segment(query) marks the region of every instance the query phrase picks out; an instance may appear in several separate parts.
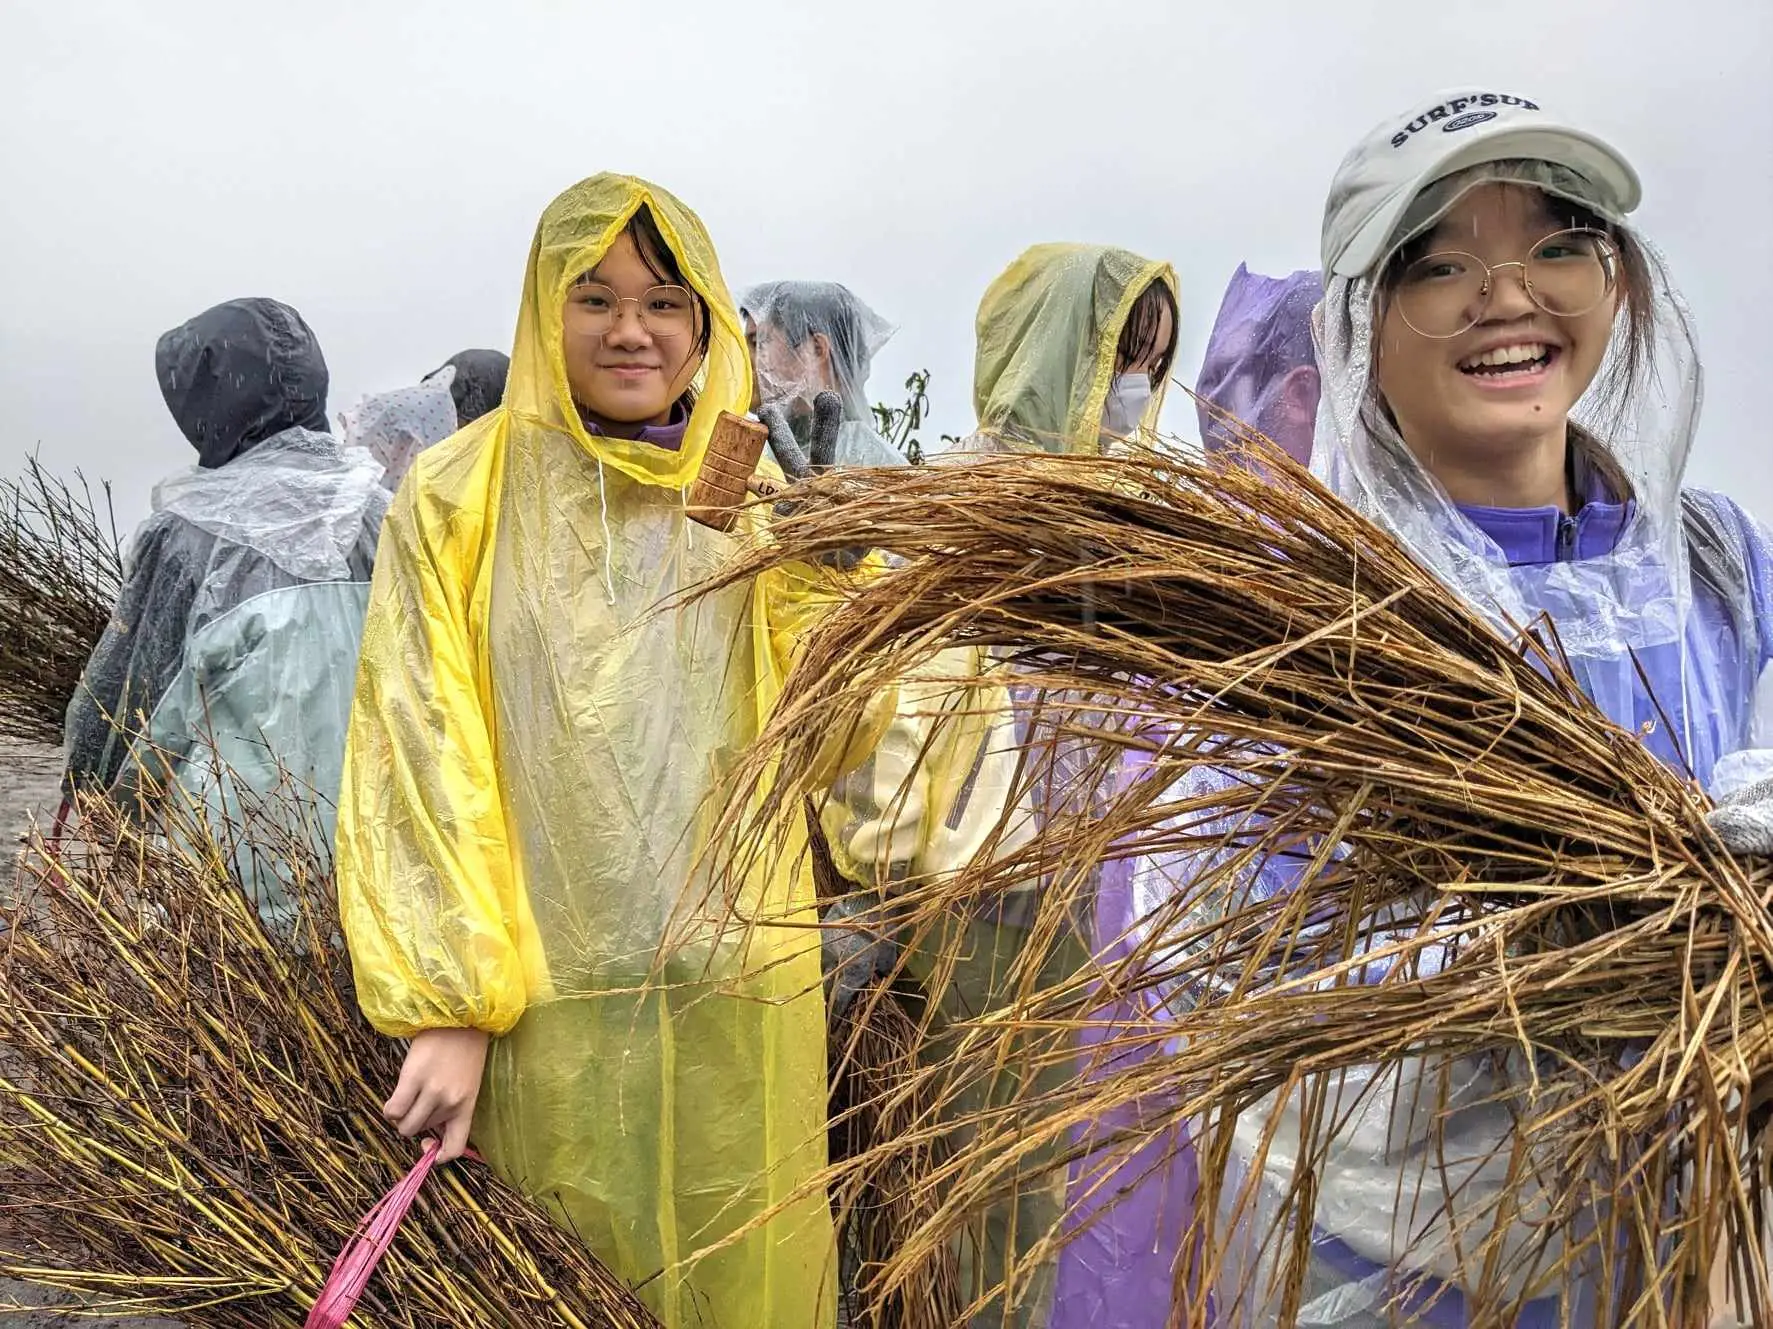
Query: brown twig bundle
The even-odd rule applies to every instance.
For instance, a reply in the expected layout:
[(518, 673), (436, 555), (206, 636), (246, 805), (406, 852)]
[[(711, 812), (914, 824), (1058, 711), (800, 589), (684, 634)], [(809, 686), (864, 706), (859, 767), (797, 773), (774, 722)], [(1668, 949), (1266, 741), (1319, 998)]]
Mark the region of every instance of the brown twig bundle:
[[(1374, 1111), (1421, 1134), (1397, 1146), (1388, 1267), (1371, 1313), (1405, 1322), (1457, 1287), (1469, 1323), (1509, 1323), (1530, 1301), (1551, 1296), (1583, 1323), (1685, 1325), (1702, 1319), (1720, 1265), (1754, 1323), (1773, 1322), (1767, 1252), (1773, 1074), (1773, 873), (1731, 860), (1704, 822), (1705, 797), (1589, 704), (1543, 624), (1509, 641), (1375, 529), (1276, 454), (1247, 469), (1143, 454), (1124, 459), (1013, 457), (962, 467), (826, 478), (731, 576), (869, 541), (902, 560), (885, 575), (859, 583), (814, 633), (739, 783), (760, 794), (760, 814), (729, 811), (726, 842), (741, 865), (818, 778), (830, 733), (857, 728), (878, 691), (954, 645), (988, 645), (1025, 688), (1078, 699), (1061, 725), (1099, 755), (1075, 780), (1119, 791), (1084, 814), (1052, 817), (1026, 845), (987, 852), (945, 879), (911, 884), (894, 906), (917, 945), (931, 946), (1014, 889), (1042, 882), (1033, 936), (1052, 939), (1096, 916), (1093, 868), (1131, 858), (1165, 882), (1133, 928), (1089, 939), (1095, 958), (972, 1019), (923, 1092), (953, 1105), (1011, 1055), (1071, 1075), (945, 1123), (955, 1153), (923, 1178), (926, 1218), (896, 1241), (906, 1271), (1039, 1169), (1126, 1159), (1185, 1125), (1200, 1169), (1186, 1236), (1175, 1249), (1173, 1321), (1205, 1324), (1209, 1288), (1221, 1315), (1293, 1323), (1307, 1294), (1312, 1232), (1352, 1122)], [(928, 1144), (927, 1128), (839, 1166), (853, 1176)], [(1083, 1216), (1076, 1211), (1024, 1253), (1024, 1265), (1053, 1259)], [(1504, 1124), (1481, 1157), (1460, 1132), (1475, 1109)], [(1287, 864), (1295, 885), (1278, 893), (1255, 889), (1258, 870)], [(1093, 1125), (1134, 1107), (1137, 1125), (1103, 1135)], [(1112, 1222), (1113, 1196), (1096, 1195), (1090, 1222)], [(1027, 1269), (1006, 1272), (1003, 1294), (1017, 1301)]]
[(121, 558), (106, 487), (102, 513), (89, 486), (82, 481), (77, 489), (52, 476), (32, 457), (21, 480), (0, 481), (0, 619), (8, 626), (0, 638), (0, 736), (50, 743), (61, 742), (64, 716), (88, 659), (111, 614), (121, 587)]
[[(418, 1160), (417, 1146), (398, 1137), (378, 1109), (399, 1068), (400, 1046), (374, 1032), (359, 1015), (313, 812), (242, 808), (225, 829), (171, 809), (165, 834), (149, 834), (104, 801), (83, 804), (77, 837), (55, 853), (37, 843), (22, 865), (18, 893), (0, 917), (0, 1274), (83, 1296), (88, 1306), (174, 1314), (193, 1326), (301, 1326), (337, 1254), (374, 1203)], [(352, 1320), (353, 1325), (437, 1329), (477, 1326), (648, 1329), (657, 1321), (574, 1237), (476, 1163), (441, 1166), (427, 1182)], [(276, 883), (285, 900), (268, 928), (241, 878)]]
[[(893, 1146), (890, 1166), (848, 1169), (833, 1196), (840, 1241), (855, 1257), (851, 1323), (864, 1329), (944, 1329), (963, 1322), (958, 1260), (952, 1248), (940, 1247), (914, 1276), (901, 1276), (887, 1286), (882, 1277), (899, 1256), (899, 1238), (930, 1219), (928, 1177), (946, 1163), (946, 1141), (926, 1134), (934, 1119), (919, 1072), (920, 1027), (890, 985), (882, 985), (856, 995), (847, 1011), (835, 1021), (831, 1039), (833, 1162), (842, 1172), (849, 1161), (865, 1158), (883, 1145)], [(913, 1149), (896, 1148), (896, 1142), (921, 1131), (926, 1143)]]
[[(915, 1208), (929, 1194), (919, 1180), (946, 1160), (944, 1142), (935, 1138), (924, 1148), (894, 1152), (890, 1169), (857, 1169), (832, 1194), (850, 1324), (862, 1329), (944, 1329), (959, 1322), (962, 1308), (958, 1262), (951, 1248), (939, 1248), (918, 1277), (902, 1277), (890, 1288), (881, 1287), (881, 1273), (895, 1260), (897, 1239), (928, 1217)], [(832, 1018), (828, 1050), (830, 1072), (829, 1155), (840, 1172), (851, 1161), (932, 1123), (935, 1115), (921, 1093), (918, 1059), (923, 1034), (890, 980), (882, 980), (854, 996), (843, 1013)], [(812, 800), (806, 802), (807, 841), (819, 900), (828, 904), (852, 889), (838, 874)]]

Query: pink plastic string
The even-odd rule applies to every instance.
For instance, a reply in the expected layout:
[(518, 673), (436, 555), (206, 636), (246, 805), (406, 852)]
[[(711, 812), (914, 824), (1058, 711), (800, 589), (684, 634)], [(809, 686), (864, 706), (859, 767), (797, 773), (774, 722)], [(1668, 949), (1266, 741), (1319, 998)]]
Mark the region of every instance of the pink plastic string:
[(318, 1297), (305, 1322), (304, 1329), (342, 1329), (364, 1292), (374, 1272), (391, 1245), (399, 1227), (436, 1162), (440, 1142), (427, 1139), (420, 1161), (372, 1208), (336, 1260)]
[(46, 847), (51, 858), (59, 862), (68, 821), (73, 809), (72, 799), (64, 796), (54, 817), (49, 838)]

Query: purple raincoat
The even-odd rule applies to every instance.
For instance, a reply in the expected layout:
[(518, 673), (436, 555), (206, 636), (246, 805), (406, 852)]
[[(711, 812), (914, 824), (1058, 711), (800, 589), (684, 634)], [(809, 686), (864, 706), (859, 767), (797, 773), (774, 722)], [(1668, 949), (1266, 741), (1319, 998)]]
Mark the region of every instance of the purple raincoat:
[[(1252, 273), (1241, 263), (1228, 287), (1209, 341), (1196, 389), (1197, 397), (1278, 443), (1293, 459), (1309, 464), (1319, 396), (1319, 384), (1311, 327), (1312, 310), (1324, 293), (1321, 279), (1315, 271), (1300, 271), (1280, 279)], [(1197, 401), (1203, 443), (1210, 453), (1232, 442), (1231, 429), (1211, 409)]]

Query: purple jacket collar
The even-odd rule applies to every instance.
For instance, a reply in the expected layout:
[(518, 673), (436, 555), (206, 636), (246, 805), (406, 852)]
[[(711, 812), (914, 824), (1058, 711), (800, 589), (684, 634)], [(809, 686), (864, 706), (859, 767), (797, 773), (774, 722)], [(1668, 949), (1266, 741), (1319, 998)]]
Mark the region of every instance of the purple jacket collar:
[(1576, 481), (1584, 502), (1574, 514), (1567, 515), (1556, 507), (1512, 508), (1460, 505), (1458, 510), (1501, 550), (1510, 566), (1538, 565), (1559, 561), (1575, 561), (1611, 555), (1635, 511), (1634, 503), (1616, 503), (1600, 478), (1585, 467), (1578, 467)]
[[(661, 426), (644, 426), (633, 441), (646, 443), (666, 450), (677, 451), (681, 449), (689, 418), (680, 402), (673, 410), (670, 422)], [(589, 434), (598, 435), (603, 432), (594, 424), (585, 419), (584, 426)]]

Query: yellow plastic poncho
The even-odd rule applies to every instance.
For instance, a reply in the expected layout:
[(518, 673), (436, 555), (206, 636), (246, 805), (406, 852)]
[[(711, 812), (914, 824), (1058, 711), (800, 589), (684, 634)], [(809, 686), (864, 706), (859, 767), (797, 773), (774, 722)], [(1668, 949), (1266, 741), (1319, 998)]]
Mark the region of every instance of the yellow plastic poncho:
[[(683, 503), (721, 409), (745, 410), (751, 381), (741, 326), (701, 221), (672, 195), (634, 178), (602, 174), (568, 190), (543, 213), (529, 261), (504, 407), (421, 455), (396, 496), (382, 536), (365, 636), (339, 819), (339, 893), (362, 1008), (380, 1031), (400, 1038), (431, 1027), (476, 1027), (494, 1034), (472, 1142), (513, 1185), (556, 1206), (601, 1259), (634, 1283), (668, 1326), (796, 1329), (833, 1323), (833, 1235), (823, 1199), (800, 1204), (726, 1250), (682, 1263), (778, 1203), (824, 1164), (825, 1040), (816, 932), (769, 926), (678, 949), (660, 973), (654, 963), (668, 924), (678, 929), (716, 807), (705, 800), (759, 729), (777, 694), (808, 584), (782, 572), (661, 613), (660, 602), (715, 572), (736, 540), (688, 522)], [(713, 316), (710, 352), (681, 451), (588, 434), (572, 408), (562, 350), (562, 310), (570, 283), (598, 261), (643, 204)], [(787, 922), (813, 921), (811, 883), (785, 868), (748, 886), (751, 907)]]
[[(1115, 373), (1118, 340), (1138, 297), (1156, 280), (1167, 286), (1180, 308), (1178, 281), (1172, 266), (1115, 247), (1051, 242), (1025, 250), (988, 288), (977, 311), (974, 401), (980, 439), (1054, 453), (1093, 454), (1099, 450), (1102, 413)], [(1156, 382), (1141, 430), (1155, 430), (1167, 384)]]

